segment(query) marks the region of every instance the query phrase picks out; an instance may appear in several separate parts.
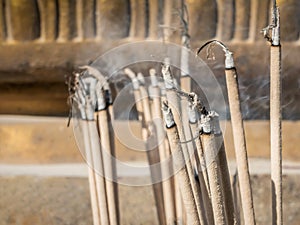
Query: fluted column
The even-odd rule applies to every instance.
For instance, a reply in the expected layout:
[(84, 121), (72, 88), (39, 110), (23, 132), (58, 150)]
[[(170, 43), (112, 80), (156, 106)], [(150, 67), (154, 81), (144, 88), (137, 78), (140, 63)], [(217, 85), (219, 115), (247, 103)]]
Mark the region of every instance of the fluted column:
[(6, 17), (7, 41), (28, 41), (33, 40), (39, 37), (39, 26), (38, 9), (36, 1), (18, 0), (5, 0), (6, 5), (5, 12)]
[(218, 19), (217, 22), (217, 30), (216, 35), (217, 39), (224, 41), (228, 41), (228, 40), (232, 39), (233, 34), (234, 22), (234, 0), (217, 0)]
[(190, 24), (189, 29), (192, 40), (206, 40), (214, 38), (216, 36), (217, 22), (217, 11), (216, 7), (217, 7), (216, 1), (210, 0), (187, 0), (188, 11), (190, 16), (189, 17)]
[[(128, 36), (129, 18), (129, 10), (128, 1), (110, 0), (96, 0), (96, 30), (97, 28), (96, 34), (98, 40), (102, 38), (107, 39), (118, 39), (123, 38)], [(139, 32), (143, 33), (144, 28), (140, 26), (141, 30)], [(144, 2), (144, 0), (139, 0), (138, 3), (140, 4)], [(137, 18), (143, 20), (142, 16)], [(137, 9), (143, 10), (141, 7)], [(144, 13), (143, 12), (134, 12), (137, 13)], [(132, 10), (131, 8), (131, 13), (133, 13)]]
[(57, 35), (57, 7), (56, 0), (38, 0), (38, 6), (40, 18), (40, 40), (43, 41), (53, 41), (56, 39)]
[(235, 0), (235, 25), (234, 36), (234, 40), (240, 41), (245, 40), (247, 39), (249, 34), (249, 30), (250, 8), (250, 4), (251, 0)]

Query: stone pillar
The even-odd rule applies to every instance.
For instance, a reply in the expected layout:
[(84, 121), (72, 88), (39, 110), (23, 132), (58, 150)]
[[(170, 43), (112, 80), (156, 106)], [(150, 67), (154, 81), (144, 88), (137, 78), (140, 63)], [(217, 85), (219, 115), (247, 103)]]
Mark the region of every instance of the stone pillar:
[(159, 25), (162, 24), (162, 7), (163, 7), (161, 3), (162, 3), (162, 1), (156, 0), (152, 0), (148, 2), (149, 14), (149, 23), (148, 36), (153, 39), (158, 38), (159, 31), (160, 29)]
[(280, 8), (281, 28), (281, 35), (282, 41), (297, 41), (299, 37), (300, 27), (300, 1), (298, 0), (286, 0), (282, 1), (279, 1), (278, 4)]
[(217, 8), (218, 12), (217, 27), (216, 38), (223, 41), (227, 41), (232, 39), (234, 26), (234, 0), (217, 0)]
[(58, 18), (59, 23), (58, 24), (58, 41), (61, 42), (66, 42), (72, 39), (75, 35), (74, 33), (76, 32), (75, 25), (75, 7), (76, 3), (75, 0), (58, 0), (59, 13)]
[(188, 11), (190, 16), (189, 17), (190, 24), (189, 29), (192, 40), (198, 41), (199, 40), (208, 40), (213, 38), (216, 36), (217, 22), (217, 15), (216, 2), (211, 0), (187, 0)]
[(234, 36), (234, 40), (239, 41), (245, 40), (248, 38), (249, 34), (249, 30), (250, 8), (250, 4), (251, 0), (236, 0), (235, 3), (235, 25)]
[(38, 4), (40, 19), (40, 40), (43, 41), (54, 41), (57, 37), (57, 23), (58, 18), (57, 11), (58, 11), (57, 7), (56, 0), (38, 0)]
[(3, 0), (0, 0), (0, 43), (4, 41), (2, 40), (5, 40), (5, 31), (4, 26), (5, 28), (4, 19), (4, 4)]
[(271, 13), (270, 6), (270, 0), (251, 0), (250, 9), (250, 18), (249, 37), (249, 41), (263, 40), (263, 38), (260, 32), (260, 31), (268, 25), (270, 21), (269, 22), (270, 11)]
[(39, 37), (40, 33), (39, 26), (39, 22), (38, 7), (36, 1), (20, 0), (6, 0), (6, 12), (5, 10), (6, 19), (7, 41), (30, 41), (35, 39)]
[[(97, 29), (96, 33), (97, 39), (103, 38), (106, 39), (119, 39), (127, 37), (129, 29), (130, 23), (129, 18), (129, 14), (131, 11), (131, 15), (130, 15), (132, 22), (138, 23), (138, 29), (134, 30), (136, 34), (145, 37), (145, 17), (144, 19), (145, 12), (144, 8), (145, 0), (130, 0), (131, 6), (134, 1), (136, 1), (135, 5), (136, 9), (134, 13), (132, 7), (129, 13), (129, 7), (128, 2), (130, 1), (108, 0), (96, 0), (96, 29)], [(142, 24), (143, 26), (139, 25)]]

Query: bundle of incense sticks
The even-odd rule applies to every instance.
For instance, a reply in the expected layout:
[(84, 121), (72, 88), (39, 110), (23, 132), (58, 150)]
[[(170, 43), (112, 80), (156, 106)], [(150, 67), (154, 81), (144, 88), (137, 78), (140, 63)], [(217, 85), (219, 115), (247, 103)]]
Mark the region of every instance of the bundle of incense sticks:
[[(159, 72), (151, 67), (148, 74), (152, 83), (147, 87), (143, 74), (134, 72), (128, 68), (124, 68), (124, 73), (131, 79), (138, 117), (142, 124), (142, 130), (149, 165), (160, 164), (159, 168), (150, 166), (151, 177), (153, 181), (153, 188), (159, 224), (236, 224), (235, 205), (231, 189), (231, 185), (223, 139), (219, 124), (218, 114), (213, 111), (208, 111), (202, 103), (197, 94), (180, 90), (174, 79), (169, 59), (166, 59)], [(72, 97), (74, 106), (80, 113), (80, 124), (83, 134), (86, 160), (89, 166), (89, 180), (91, 201), (94, 224), (120, 224), (118, 207), (117, 186), (113, 181), (116, 176), (116, 164), (109, 155), (115, 156), (113, 133), (109, 131), (113, 117), (110, 86), (104, 76), (95, 68), (84, 65), (82, 74), (75, 74), (75, 87)], [(157, 118), (164, 119), (165, 126), (158, 122)], [(163, 77), (163, 84), (158, 81), (158, 77)], [(188, 120), (182, 119), (184, 114)], [(163, 141), (158, 140), (163, 136)], [(185, 75), (182, 79), (188, 79)]]
[(88, 165), (88, 173), (93, 222), (95, 225), (106, 224), (115, 225), (120, 224), (119, 219), (118, 197), (117, 184), (114, 182), (116, 177), (116, 168), (114, 158), (115, 154), (113, 133), (111, 131), (111, 120), (113, 119), (111, 91), (108, 83), (103, 75), (95, 68), (88, 66), (81, 67), (86, 71), (79, 74), (75, 72), (74, 86), (72, 96), (72, 101), (73, 109), (79, 110), (80, 118), (79, 124), (82, 130), (83, 139), (85, 154), (85, 158)]
[[(216, 45), (223, 49), (225, 56), (225, 72), (237, 167), (237, 173), (232, 182), (228, 167), (225, 146), (217, 112), (206, 109), (198, 95), (191, 91), (191, 79), (189, 75), (188, 56), (184, 50), (181, 56), (182, 71), (178, 87), (177, 80), (173, 77), (170, 59), (166, 58), (159, 71), (150, 68), (146, 75), (150, 78), (151, 84), (147, 85), (143, 74), (135, 72), (129, 68), (125, 68), (123, 72), (131, 79), (138, 118), (142, 125), (142, 134), (150, 170), (153, 190), (159, 224), (164, 225), (174, 224), (217, 225), (226, 225), (239, 224), (256, 225), (248, 161), (245, 135), (241, 110), (238, 83), (238, 76), (233, 59), (233, 55), (225, 45), (219, 41), (213, 40), (208, 42), (199, 49), (197, 56), (206, 46), (211, 53)], [(90, 193), (93, 218), (94, 225), (115, 225), (120, 224), (118, 202), (118, 191), (116, 181), (117, 172), (114, 159), (115, 153), (114, 136), (110, 123), (114, 119), (112, 107), (113, 102), (109, 83), (96, 67), (84, 66), (82, 73), (74, 73), (70, 98), (73, 106), (80, 114), (80, 125), (82, 132), (85, 154), (88, 165)], [(273, 23), (263, 30), (264, 35), (271, 44), (271, 148), (272, 180), (272, 212), (273, 224), (282, 225), (282, 220), (281, 116), (280, 103), (281, 85), (280, 81), (281, 71), (281, 54), (279, 28), (279, 10), (274, 0), (273, 11)], [(185, 30), (182, 35), (182, 42), (185, 47), (189, 48), (188, 24), (181, 15)], [(242, 212), (242, 222), (238, 213)], [(164, 124), (160, 123), (158, 119), (164, 120)], [(158, 81), (162, 76), (163, 82)]]

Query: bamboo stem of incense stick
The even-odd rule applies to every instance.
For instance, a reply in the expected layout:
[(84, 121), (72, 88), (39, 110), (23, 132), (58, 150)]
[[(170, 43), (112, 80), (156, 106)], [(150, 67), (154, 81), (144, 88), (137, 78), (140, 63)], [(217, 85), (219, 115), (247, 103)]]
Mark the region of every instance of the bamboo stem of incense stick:
[[(166, 161), (170, 154), (167, 150), (163, 139), (162, 143), (158, 143), (159, 152), (161, 164), (162, 182), (164, 202), (165, 210), (166, 224), (174, 224), (176, 220), (175, 213), (175, 209), (171, 179), (170, 177), (171, 173), (169, 166), (167, 161)], [(151, 113), (154, 120), (156, 131), (159, 138), (164, 136), (164, 132), (163, 128), (159, 122), (160, 119), (162, 119), (160, 95), (160, 90), (158, 84), (156, 73), (155, 69), (150, 69), (149, 74), (150, 72), (151, 84), (151, 93), (151, 97), (153, 102), (151, 106)]]
[(92, 155), (94, 168), (96, 172), (95, 176), (98, 200), (100, 212), (100, 216), (101, 224), (109, 224), (109, 217), (108, 210), (107, 201), (105, 193), (106, 193), (105, 182), (103, 170), (103, 161), (101, 153), (99, 138), (97, 130), (97, 127), (94, 118), (94, 111), (91, 105), (91, 103), (87, 103), (87, 120), (90, 138), (90, 142), (92, 151)]
[(213, 43), (221, 46), (225, 54), (225, 70), (230, 111), (232, 124), (234, 144), (237, 163), (238, 175), (240, 186), (241, 194), (242, 206), (244, 217), (245, 225), (255, 225), (255, 218), (251, 185), (248, 162), (246, 143), (240, 103), (240, 100), (238, 87), (237, 74), (234, 64), (232, 53), (220, 42), (214, 40), (209, 42), (202, 46), (199, 50), (197, 54), (206, 46)]
[(183, 152), (182, 146), (180, 142), (179, 133), (177, 129), (177, 125), (175, 123), (171, 110), (165, 101), (163, 105), (163, 109), (164, 119), (166, 124), (167, 130), (167, 134), (172, 152), (175, 154), (174, 159), (174, 166), (176, 170), (179, 169), (178, 173), (174, 176), (177, 176), (179, 180), (179, 184), (184, 204), (186, 208), (187, 217), (188, 221), (188, 224), (200, 224), (200, 222), (193, 194), (193, 192), (188, 173), (186, 163)]
[[(116, 202), (114, 193), (113, 172), (113, 162), (111, 152), (109, 132), (108, 121), (108, 114), (106, 106), (106, 103), (101, 105), (98, 102), (97, 123), (98, 121), (99, 130), (99, 134), (101, 141), (101, 147), (103, 160), (103, 164), (105, 177), (106, 193), (109, 216), (110, 225), (117, 225), (118, 223), (117, 218), (117, 207), (115, 204)], [(102, 92), (101, 86), (97, 91)], [(102, 93), (99, 94), (102, 95)]]
[[(214, 216), (214, 225), (226, 225), (227, 223), (226, 218), (226, 214), (224, 206), (224, 197), (222, 192), (221, 179), (219, 175), (219, 168), (217, 154), (218, 150), (216, 146), (215, 136), (212, 129), (204, 130), (201, 136), (201, 137), (205, 154), (208, 161), (207, 169), (208, 173), (209, 182), (211, 193), (211, 197), (212, 205)], [(212, 127), (212, 123), (211, 118), (207, 115), (202, 115), (201, 120), (209, 125), (205, 127)]]
[(95, 181), (95, 171), (94, 171), (92, 162), (93, 162), (91, 153), (91, 149), (88, 135), (89, 131), (88, 130), (87, 123), (84, 119), (80, 121), (83, 133), (83, 138), (85, 149), (85, 155), (88, 166), (88, 175), (90, 194), (91, 204), (93, 220), (93, 224), (96, 225), (100, 225), (100, 220), (99, 207)]
[(110, 143), (111, 156), (113, 157), (112, 161), (112, 165), (113, 171), (112, 177), (115, 182), (113, 182), (114, 188), (115, 203), (116, 207), (117, 219), (118, 224), (120, 224), (120, 218), (119, 199), (118, 189), (117, 176), (116, 158), (115, 139), (114, 131), (113, 129), (112, 122), (114, 119), (114, 114), (112, 104), (112, 102), (110, 102), (108, 106), (107, 113), (108, 111), (108, 120)]
[(186, 160), (186, 166), (190, 180), (194, 197), (194, 202), (195, 200), (197, 208), (200, 218), (201, 211), (200, 206), (199, 191), (199, 187), (196, 182), (194, 175), (194, 171), (192, 165), (190, 154), (187, 147), (186, 142), (185, 134), (184, 133), (183, 124), (179, 114), (180, 110), (179, 101), (176, 90), (174, 90), (174, 86), (173, 79), (171, 74), (170, 67), (168, 63), (167, 62), (164, 66), (163, 64), (162, 73), (165, 81), (167, 98), (170, 103), (171, 103), (170, 107), (174, 109), (172, 110), (177, 112), (173, 114), (176, 123), (181, 143), (181, 147), (183, 151), (185, 162)]
[[(277, 7), (276, 0), (273, 0), (272, 24), (263, 30), (265, 37), (269, 40), (271, 44), (270, 55), (270, 125), (271, 164), (271, 176), (272, 184), (271, 182), (272, 198), (272, 224), (283, 225), (282, 193), (282, 142), (281, 125), (282, 121), (281, 110), (281, 56), (280, 31), (280, 19), (279, 8)], [(269, 36), (269, 32), (271, 29), (271, 36)]]

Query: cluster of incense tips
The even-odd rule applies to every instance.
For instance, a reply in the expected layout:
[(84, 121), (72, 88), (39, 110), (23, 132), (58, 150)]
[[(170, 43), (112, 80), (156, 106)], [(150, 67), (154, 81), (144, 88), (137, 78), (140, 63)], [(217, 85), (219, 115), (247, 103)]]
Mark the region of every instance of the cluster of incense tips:
[[(146, 149), (147, 158), (150, 170), (158, 220), (160, 225), (180, 224), (197, 225), (232, 225), (239, 224), (252, 225), (256, 224), (244, 129), (239, 96), (238, 77), (232, 53), (224, 44), (216, 40), (212, 40), (203, 45), (196, 54), (199, 55), (203, 49), (207, 47), (210, 54), (215, 46), (221, 47), (225, 56), (225, 73), (237, 168), (237, 180), (240, 186), (237, 190), (229, 172), (223, 136), (220, 126), (218, 113), (205, 107), (197, 93), (192, 92), (192, 83), (189, 74), (189, 64), (187, 52), (183, 51), (181, 57), (181, 75), (179, 80), (175, 79), (172, 73), (172, 63), (169, 57), (165, 59), (159, 70), (150, 68), (146, 75), (151, 79), (149, 86), (142, 72), (137, 73), (127, 67), (122, 71), (131, 80), (138, 118), (142, 125), (142, 136)], [(114, 117), (112, 108), (113, 102), (109, 83), (97, 68), (89, 66), (83, 66), (83, 73), (74, 73), (73, 85), (70, 89), (72, 104), (80, 114), (80, 124), (83, 135), (85, 154), (86, 159), (89, 165), (89, 183), (94, 225), (115, 225), (120, 224), (118, 202), (118, 191), (116, 181), (117, 174), (115, 162), (111, 156), (115, 156), (114, 135), (111, 128)], [(281, 54), (279, 28), (279, 11), (274, 0), (273, 23), (263, 30), (264, 35), (271, 44), (271, 134), (272, 192), (272, 206), (273, 224), (282, 225), (282, 174), (281, 141), (281, 118), (280, 103), (281, 85), (280, 81), (281, 71)], [(183, 13), (181, 17), (184, 27), (182, 38), (183, 45), (189, 48), (188, 24)], [(240, 193), (233, 196), (232, 189)], [(165, 124), (159, 123), (157, 119), (163, 120)], [(242, 197), (239, 200), (235, 199), (237, 195)], [(159, 78), (163, 78), (163, 82), (159, 82)], [(239, 216), (239, 210), (244, 214)]]

